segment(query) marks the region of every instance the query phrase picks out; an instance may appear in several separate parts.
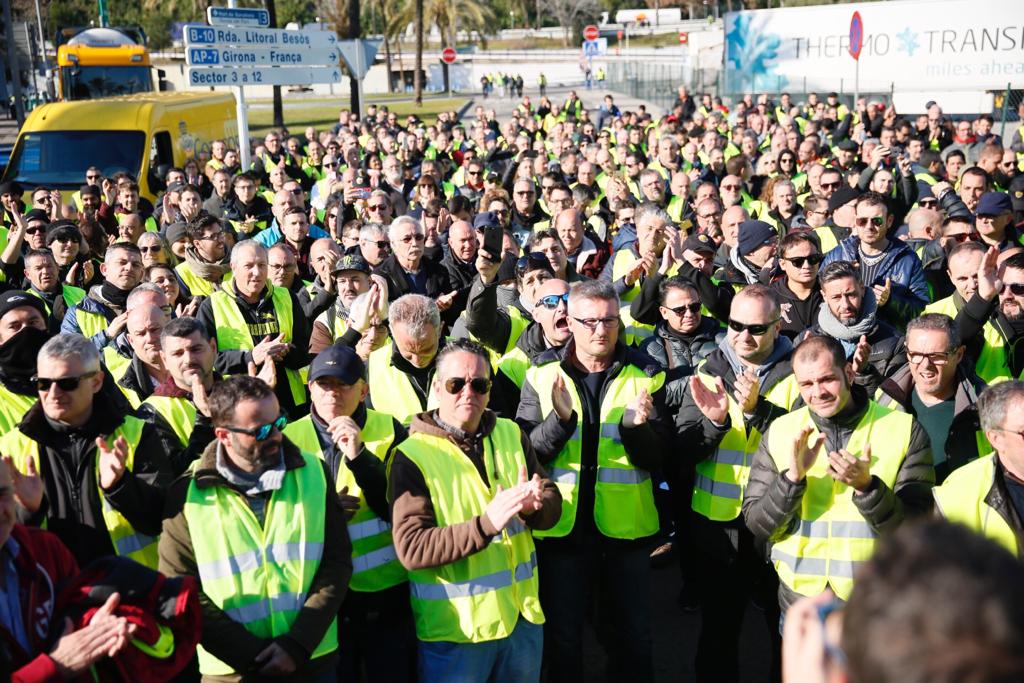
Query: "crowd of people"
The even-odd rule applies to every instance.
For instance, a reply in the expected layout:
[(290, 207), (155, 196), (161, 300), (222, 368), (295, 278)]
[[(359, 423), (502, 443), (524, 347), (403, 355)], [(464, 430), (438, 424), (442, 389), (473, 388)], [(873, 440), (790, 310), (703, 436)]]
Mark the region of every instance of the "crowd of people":
[(986, 115), (954, 121), (935, 103), (910, 118), (876, 101), (748, 95), (731, 105), (683, 89), (667, 115), (617, 108), (609, 94), (597, 117), (576, 95), (536, 110), (526, 95), (507, 121), (480, 106), (464, 120), (447, 112), (431, 124), (371, 105), (363, 118), (344, 109), (331, 130), (270, 131), (245, 170), (224, 140), (212, 143), (210, 156), (160, 171), (161, 193), (149, 202), (131, 174), (90, 167), (78, 192), (2, 185), (0, 329), (0, 668), (15, 681), (83, 680), (572, 681), (585, 678), (584, 632), (590, 623), (607, 658), (607, 680), (653, 681), (651, 570), (668, 560), (681, 574), (678, 609), (702, 614), (694, 664), (699, 682), (739, 681), (742, 621), (752, 603), (764, 617), (773, 657), (764, 677), (795, 682), (1016, 681), (1024, 679), (1020, 565), (1024, 543), (1024, 126), (1006, 147)]

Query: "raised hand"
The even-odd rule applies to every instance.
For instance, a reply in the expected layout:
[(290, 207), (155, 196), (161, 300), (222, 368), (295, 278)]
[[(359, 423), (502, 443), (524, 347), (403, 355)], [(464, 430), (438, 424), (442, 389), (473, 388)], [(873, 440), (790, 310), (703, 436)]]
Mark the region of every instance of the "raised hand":
[(492, 260), (492, 255), (484, 249), (478, 249), (475, 265), (482, 282), (485, 284), (490, 284), (495, 280), (500, 264), (500, 259), (496, 260)]
[(880, 285), (876, 284), (872, 286), (872, 288), (876, 298), (878, 308), (880, 308), (886, 304), (890, 298), (892, 286), (891, 279), (887, 277), (884, 285)]
[(206, 417), (211, 417), (208, 397), (208, 393), (203, 384), (198, 377), (193, 376), (191, 388), (193, 403), (198, 411)]
[(531, 495), (527, 488), (522, 486), (517, 486), (506, 490), (499, 484), (495, 495), (487, 506), (484, 514), (495, 530), (501, 531), (506, 528), (511, 521), (524, 509), (524, 503)]
[(1002, 289), (1002, 284), (998, 278), (998, 264), (999, 251), (997, 247), (991, 246), (985, 254), (979, 268), (978, 275), (977, 294), (987, 301), (991, 301), (996, 298)]
[(89, 670), (91, 666), (103, 658), (116, 656), (129, 642), (137, 628), (135, 624), (129, 624), (126, 618), (114, 616), (113, 612), (119, 602), (119, 593), (113, 593), (91, 619), (89, 624), (77, 631), (73, 631), (73, 625), (70, 619), (65, 618), (65, 630), (49, 654), (63, 678), (73, 678)]
[(814, 464), (820, 452), (825, 440), (824, 434), (820, 433), (810, 442), (809, 438), (814, 429), (810, 426), (806, 426), (793, 441), (793, 447), (790, 458), (790, 464), (786, 474), (787, 478), (794, 483), (799, 483), (805, 478), (808, 471)]
[(558, 375), (552, 385), (552, 402), (554, 411), (560, 421), (565, 422), (571, 417), (573, 410), (573, 404), (571, 395), (567, 388), (563, 377)]
[(99, 478), (101, 489), (108, 490), (118, 483), (125, 472), (128, 453), (128, 444), (123, 436), (119, 436), (114, 442), (112, 447), (108, 447), (106, 440), (102, 437), (97, 437), (95, 443), (98, 450), (99, 468)]
[(694, 375), (690, 377), (690, 388), (695, 404), (704, 416), (717, 426), (725, 423), (728, 417), (728, 394), (721, 377), (716, 377), (714, 390), (709, 389), (698, 376)]
[(852, 369), (855, 374), (861, 374), (866, 368), (869, 362), (871, 350), (871, 346), (868, 342), (866, 336), (862, 335), (856, 346), (854, 353), (851, 360), (851, 365)]
[(276, 361), (283, 359), (284, 355), (288, 352), (289, 344), (283, 342), (283, 336), (280, 334), (275, 337), (267, 337), (254, 347), (251, 354), (253, 362), (257, 365), (262, 365), (266, 360), (269, 357)]
[(15, 466), (12, 457), (4, 455), (3, 460), (11, 473), (15, 496), (18, 503), (31, 514), (39, 510), (45, 491), (45, 487), (42, 479), (37, 470), (34, 458), (28, 458), (26, 464), (26, 470), (23, 474)]
[(743, 413), (748, 414), (752, 413), (756, 407), (759, 397), (760, 380), (754, 374), (748, 371), (736, 377), (734, 391), (734, 398), (741, 407)]
[(272, 389), (276, 387), (277, 374), (276, 365), (269, 356), (260, 367), (258, 371), (255, 362), (250, 361), (247, 366), (249, 376), (259, 378)]
[(360, 428), (350, 416), (338, 416), (331, 420), (328, 426), (328, 431), (346, 460), (353, 461), (358, 455), (362, 445)]
[(115, 317), (108, 325), (105, 331), (107, 339), (113, 340), (115, 338), (126, 328), (127, 315), (128, 315), (127, 311)]
[(653, 400), (645, 388), (638, 395), (628, 402), (621, 419), (623, 427), (634, 427), (646, 424), (650, 415), (653, 410)]
[(859, 458), (844, 449), (829, 454), (829, 474), (833, 479), (849, 486), (862, 493), (870, 486), (872, 478), (870, 473), (871, 447), (867, 443), (862, 454)]

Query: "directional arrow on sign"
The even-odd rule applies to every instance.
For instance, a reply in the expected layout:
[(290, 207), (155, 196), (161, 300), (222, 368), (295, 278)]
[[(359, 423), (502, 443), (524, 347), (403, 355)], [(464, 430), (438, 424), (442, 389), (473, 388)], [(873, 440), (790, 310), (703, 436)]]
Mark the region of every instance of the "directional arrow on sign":
[(340, 41), (338, 43), (342, 58), (357, 80), (361, 80), (369, 70), (373, 63), (377, 52), (382, 43), (381, 39), (359, 39)]
[(204, 46), (223, 47), (231, 45), (238, 46), (289, 49), (305, 49), (323, 47), (335, 47), (339, 41), (334, 31), (318, 31), (306, 30), (229, 28), (196, 24), (188, 24), (183, 29), (186, 46)]
[(271, 67), (194, 67), (187, 68), (188, 85), (197, 87), (220, 86), (287, 85), (308, 85), (316, 83), (329, 83), (336, 84), (341, 82), (342, 74), (340, 68), (324, 67), (285, 68)]
[(340, 53), (337, 47), (323, 48), (251, 48), (233, 46), (229, 47), (189, 47), (186, 51), (186, 63), (192, 66), (222, 66), (226, 65), (249, 66), (338, 66), (340, 58)]

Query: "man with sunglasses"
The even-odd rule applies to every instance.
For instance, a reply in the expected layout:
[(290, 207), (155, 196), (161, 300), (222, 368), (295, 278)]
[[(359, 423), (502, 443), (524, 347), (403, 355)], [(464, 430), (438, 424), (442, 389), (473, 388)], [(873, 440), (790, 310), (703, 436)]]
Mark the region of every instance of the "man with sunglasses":
[(781, 301), (782, 334), (794, 340), (813, 325), (817, 317), (822, 300), (818, 282), (819, 267), (823, 259), (816, 240), (811, 234), (798, 232), (787, 235), (781, 242), (778, 264), (784, 276), (770, 285)]
[[(168, 493), (168, 513), (160, 543), (160, 571), (168, 576), (194, 576), (202, 588), (203, 631), (198, 656), (202, 677), (280, 677), (317, 683), (336, 680), (337, 616), (352, 572), (351, 544), (342, 509), (325, 464), (313, 454), (304, 452), (281, 433), (287, 423), (272, 389), (256, 377), (236, 376), (215, 384), (208, 400), (215, 436), (187, 476), (180, 477)], [(255, 565), (238, 558), (256, 558)]]
[(364, 363), (352, 348), (337, 344), (322, 351), (312, 360), (309, 373), (310, 415), (288, 425), (282, 433), (302, 450), (325, 460), (333, 487), (351, 506), (348, 530), (353, 542), (353, 575), (340, 614), (341, 624), (339, 680), (357, 682), (357, 673), (365, 664), (370, 680), (405, 680), (412, 675), (414, 656), (414, 635), (406, 571), (398, 561), (391, 538), (390, 512), (386, 496), (386, 475), (384, 461), (389, 451), (407, 438), (407, 430), (392, 416), (369, 409), (363, 403), (369, 391)]
[(619, 298), (608, 282), (586, 281), (575, 284), (569, 294), (568, 314), (571, 342), (543, 353), (527, 371), (517, 418), (562, 493), (562, 514), (554, 528), (534, 531), (542, 575), (541, 597), (547, 619), (545, 656), (551, 680), (580, 680), (584, 668), (582, 646), (584, 621), (596, 586), (602, 586), (604, 606), (613, 630), (608, 640), (611, 676), (617, 680), (653, 680), (649, 583), (651, 538), (659, 528), (650, 473), (662, 467), (669, 439), (661, 424), (665, 411), (664, 371), (649, 357), (619, 341)]
[(873, 289), (881, 318), (900, 328), (919, 314), (930, 301), (930, 295), (920, 258), (901, 240), (888, 239), (893, 220), (885, 197), (869, 192), (857, 199), (854, 234), (826, 254), (823, 267), (835, 261), (846, 261), (857, 264), (860, 282)]
[(186, 247), (184, 261), (175, 267), (175, 271), (182, 285), (182, 295), (187, 298), (193, 296), (209, 296), (231, 279), (231, 271), (223, 223), (214, 217), (206, 214), (186, 226), (191, 242), (191, 246)]
[[(781, 305), (773, 290), (756, 283), (739, 291), (732, 301), (725, 339), (704, 361), (690, 381), (675, 419), (677, 445), (697, 467), (688, 526), (692, 531), (691, 546), (699, 549), (696, 571), (703, 621), (695, 662), (698, 680), (734, 682), (739, 680), (739, 632), (749, 601), (760, 592), (758, 603), (770, 607), (775, 578), (764, 563), (739, 515), (753, 455), (761, 435), (773, 420), (791, 409), (798, 396), (789, 361), (793, 346), (789, 339), (781, 334)], [(768, 607), (764, 617), (777, 655), (778, 612)]]
[[(24, 266), (23, 256), (27, 251), (45, 249), (47, 245), (47, 234), (50, 223), (46, 212), (40, 209), (32, 209), (23, 215), (19, 213), (15, 216), (10, 228), (6, 235), (7, 241), (0, 255), (0, 263), (9, 282), (17, 286), (21, 285), (23, 279), (21, 273)], [(59, 225), (69, 224), (69, 221), (60, 221)]]
[(14, 478), (16, 495), (34, 523), (44, 525), (65, 543), (81, 566), (95, 559), (117, 554), (156, 568), (156, 537), (160, 534), (164, 493), (172, 478), (160, 441), (152, 427), (132, 416), (103, 389), (104, 375), (99, 354), (90, 341), (77, 334), (62, 334), (50, 339), (38, 352), (36, 386), (39, 401), (27, 411), (16, 428), (0, 437), (0, 452), (17, 472)]
[(977, 273), (977, 288), (973, 296), (964, 305), (956, 319), (969, 356), (976, 359), (975, 369), (979, 377), (990, 384), (1009, 379), (1017, 379), (1024, 375), (1024, 345), (1018, 343), (1024, 334), (1024, 254), (1014, 254), (998, 265), (999, 253), (995, 247), (989, 247)]
[(561, 512), (561, 495), (539, 463), (528, 433), (511, 420), (500, 418), (486, 408), (491, 388), (489, 359), (486, 350), (474, 342), (458, 339), (441, 350), (432, 390), (437, 397), (437, 409), (415, 415), (409, 438), (394, 449), (389, 465), (388, 488), (395, 550), (408, 572), (419, 646), (418, 679), (424, 683), (439, 683), (450, 680), (512, 682), (540, 680), (545, 617), (541, 608), (535, 545), (531, 533), (553, 528)]
[(1013, 380), (999, 383), (986, 389), (977, 400), (982, 430), (995, 451), (958, 469), (940, 486), (933, 489), (936, 511), (947, 520), (964, 525), (998, 543), (1018, 557), (1024, 552), (1024, 530), (1020, 521), (1024, 518), (1024, 436), (1024, 383)]
[(247, 236), (257, 234), (268, 226), (274, 218), (270, 204), (265, 198), (257, 193), (258, 185), (258, 180), (255, 175), (248, 173), (240, 173), (234, 177), (232, 184), (234, 199), (225, 206), (224, 215), (238, 235)]
[(853, 372), (840, 345), (826, 337), (809, 337), (793, 351), (793, 371), (804, 406), (774, 420), (762, 438), (754, 457), (743, 501), (743, 519), (760, 546), (766, 546), (779, 577), (778, 602), (785, 611), (801, 596), (816, 596), (830, 589), (839, 600), (849, 600), (856, 572), (872, 556), (878, 537), (931, 509), (931, 490), (935, 480), (928, 435), (918, 422), (906, 413), (882, 407), (853, 382)]

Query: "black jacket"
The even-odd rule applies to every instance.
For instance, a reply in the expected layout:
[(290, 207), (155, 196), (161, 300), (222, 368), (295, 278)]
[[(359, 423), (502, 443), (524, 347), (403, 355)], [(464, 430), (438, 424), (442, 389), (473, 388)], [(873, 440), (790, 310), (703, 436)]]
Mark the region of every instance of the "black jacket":
[(140, 400), (145, 400), (153, 393), (154, 387), (145, 368), (144, 363), (133, 353), (131, 357), (131, 361), (127, 369), (121, 377), (116, 379), (116, 383), (120, 386), (133, 392), (138, 396)]
[(770, 287), (780, 299), (781, 307), (782, 333), (794, 341), (807, 330), (816, 324), (818, 312), (823, 300), (820, 290), (816, 287), (807, 299), (799, 299), (787, 285), (787, 278), (785, 277), (772, 283)]
[(447, 272), (451, 289), (458, 292), (451, 306), (451, 310), (459, 314), (466, 308), (466, 304), (471, 286), (477, 275), (475, 261), (464, 263), (454, 256), (449, 248), (441, 259), (441, 264)]
[[(544, 543), (591, 543), (596, 540), (624, 544), (644, 543), (644, 539), (633, 541), (613, 541), (600, 535), (595, 525), (593, 509), (597, 471), (597, 451), (601, 423), (586, 416), (599, 414), (600, 405), (592, 405), (588, 392), (582, 386), (586, 373), (572, 362), (571, 345), (543, 353), (536, 360), (536, 366), (557, 362), (572, 381), (581, 400), (584, 414), (581, 418), (581, 473), (578, 490), (579, 498), (575, 526), (566, 539), (547, 539)], [(575, 412), (563, 423), (554, 411), (544, 416), (536, 390), (527, 379), (523, 387), (516, 420), (529, 438), (542, 466), (552, 462), (575, 432), (579, 415)], [(620, 438), (633, 467), (656, 472), (663, 464), (669, 440), (661, 421), (666, 414), (664, 387), (652, 395), (653, 409), (646, 424), (631, 428), (620, 427)], [(651, 377), (662, 371), (659, 365), (647, 355), (618, 343), (614, 351), (615, 357), (604, 378), (599, 394), (602, 400), (611, 380), (618, 376), (627, 365), (634, 365)]]
[[(44, 503), (29, 522), (41, 523), (45, 519), (48, 530), (58, 535), (82, 566), (102, 556), (116, 554), (103, 518), (101, 495), (96, 473), (96, 436), (109, 436), (122, 424), (127, 413), (102, 391), (94, 395), (93, 414), (84, 426), (77, 429), (61, 427), (47, 418), (40, 402), (31, 407), (18, 425), (20, 432), (39, 444), (40, 472), (45, 488)], [(165, 490), (172, 478), (160, 441), (151, 425), (145, 425), (134, 458), (133, 469), (125, 472), (115, 486), (102, 494), (112, 507), (123, 515), (138, 533), (155, 536), (160, 533)]]
[[(512, 332), (511, 316), (499, 307), (497, 301), (498, 280), (486, 285), (478, 276), (473, 279), (467, 298), (466, 307), (466, 329), (484, 345), (493, 350), (502, 354), (506, 351)], [(529, 313), (519, 309), (523, 317), (532, 322), (532, 317)]]
[[(404, 295), (412, 292), (412, 286), (405, 271), (397, 261), (396, 256), (393, 254), (387, 257), (373, 272), (387, 279), (389, 300), (391, 302)], [(448, 272), (438, 261), (431, 261), (425, 257), (421, 260), (420, 267), (425, 272), (425, 296), (434, 299), (453, 291)], [(451, 307), (442, 313), (442, 318), (450, 325), (459, 314)]]
[[(515, 420), (521, 396), (521, 389), (506, 372), (499, 371), (495, 373), (494, 383), (489, 402), (488, 407), (503, 417)], [(540, 357), (551, 349), (544, 335), (543, 328), (539, 323), (531, 322), (515, 342), (514, 348), (518, 349), (526, 355), (531, 365), (536, 365)]]
[(295, 295), (308, 321), (313, 321), (322, 313), (334, 304), (337, 296), (336, 292), (327, 292), (324, 288), (318, 275), (313, 280), (310, 287), (301, 287)]
[(998, 296), (991, 301), (986, 301), (976, 292), (961, 308), (956, 318), (961, 337), (968, 350), (971, 361), (976, 363), (984, 346), (984, 329), (986, 322), (990, 322), (1002, 339), (1004, 344), (1003, 352), (1006, 364), (1013, 378), (1020, 377), (1024, 369), (1024, 333), (1019, 333), (1009, 321), (1000, 313), (998, 305)]
[[(912, 426), (909, 442), (904, 447), (905, 456), (897, 474), (893, 490), (874, 475), (868, 491), (852, 498), (860, 513), (876, 533), (883, 534), (896, 528), (907, 518), (929, 512), (932, 504), (931, 489), (935, 481), (930, 445), (926, 431), (915, 421)], [(759, 542), (772, 544), (793, 533), (798, 525), (802, 499), (807, 487), (806, 479), (796, 485), (785, 476), (785, 470), (780, 472), (768, 448), (770, 433), (765, 433), (755, 454), (742, 508), (745, 523)], [(812, 419), (819, 431), (825, 435), (825, 443), (817, 457), (827, 457), (827, 453), (845, 448), (857, 424), (864, 415), (869, 405), (867, 394), (854, 384), (849, 404), (833, 418), (821, 418), (812, 412)], [(779, 596), (783, 612), (800, 596), (780, 582)]]
[(713, 318), (703, 317), (699, 326), (692, 334), (682, 335), (669, 329), (666, 322), (662, 321), (657, 324), (653, 335), (643, 340), (639, 349), (653, 358), (666, 370), (665, 388), (667, 405), (671, 408), (678, 408), (682, 402), (689, 376), (693, 374), (697, 365), (715, 350), (724, 331), (720, 324)]
[[(284, 369), (299, 370), (309, 364), (309, 340), (311, 332), (311, 323), (303, 313), (299, 302), (294, 294), (290, 294), (292, 302), (292, 331), (291, 348), (282, 362), (276, 363), (277, 377), (275, 392), (284, 411), (295, 418), (308, 410), (308, 405), (296, 406)], [(265, 287), (263, 294), (257, 304), (250, 304), (236, 293), (232, 283), (222, 289), (233, 297), (247, 325), (254, 347), (268, 337), (276, 337), (279, 333), (279, 326), (269, 289)], [(248, 365), (252, 358), (252, 351), (219, 349), (214, 369), (223, 375), (244, 374), (248, 372)], [(214, 339), (218, 336), (211, 298), (207, 298), (200, 306), (196, 317), (206, 328), (209, 335)]]
[[(697, 290), (701, 302), (708, 311), (717, 319), (724, 322), (728, 320), (732, 300), (736, 290), (728, 284), (716, 281), (684, 260), (679, 263), (678, 275), (691, 283)], [(651, 326), (662, 320), (658, 309), (660, 299), (659, 292), (661, 283), (666, 279), (665, 275), (656, 272), (649, 277), (644, 278), (639, 294), (633, 299), (630, 308), (630, 315), (637, 321)]]
[[(876, 323), (865, 339), (871, 347), (867, 365), (855, 376), (855, 382), (867, 389), (868, 394), (873, 396), (875, 391), (885, 378), (907, 363), (906, 354), (905, 339), (891, 324), (876, 318)], [(828, 336), (816, 322), (810, 330), (810, 334), (818, 336)]]
[[(978, 395), (988, 386), (970, 370), (970, 363), (963, 360), (957, 370), (954, 400), (954, 415), (945, 444), (945, 454), (933, 454), (933, 461), (942, 461), (935, 464), (936, 484), (941, 484), (952, 471), (979, 457), (977, 435), (981, 430), (977, 403)], [(912, 395), (914, 386), (909, 364), (905, 365), (880, 384), (880, 392), (876, 399), (881, 405), (914, 415)]]

